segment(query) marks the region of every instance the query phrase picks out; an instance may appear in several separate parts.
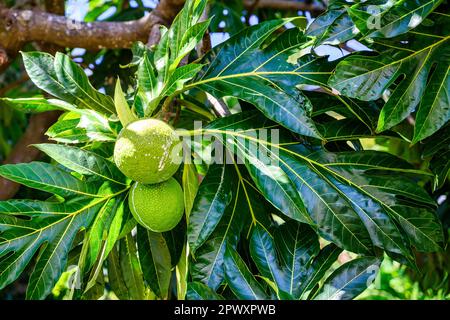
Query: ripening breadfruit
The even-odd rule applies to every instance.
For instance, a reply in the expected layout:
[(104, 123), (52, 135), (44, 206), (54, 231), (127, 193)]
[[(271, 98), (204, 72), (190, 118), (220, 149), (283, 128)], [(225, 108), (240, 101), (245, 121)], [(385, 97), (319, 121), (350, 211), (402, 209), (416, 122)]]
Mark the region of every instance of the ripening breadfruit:
[(118, 168), (128, 177), (133, 180), (146, 184), (150, 184), (162, 182), (168, 180), (179, 168), (182, 151), (179, 144), (181, 143), (177, 134), (169, 125), (162, 121), (155, 119), (141, 119), (128, 124), (119, 134), (114, 149), (114, 160)]
[(184, 199), (182, 189), (180, 185), (173, 177), (168, 180), (157, 184), (147, 185), (137, 182), (132, 186), (129, 197), (129, 207), (134, 217), (141, 225), (154, 232), (164, 232), (173, 229), (179, 222), (183, 216), (184, 208)]

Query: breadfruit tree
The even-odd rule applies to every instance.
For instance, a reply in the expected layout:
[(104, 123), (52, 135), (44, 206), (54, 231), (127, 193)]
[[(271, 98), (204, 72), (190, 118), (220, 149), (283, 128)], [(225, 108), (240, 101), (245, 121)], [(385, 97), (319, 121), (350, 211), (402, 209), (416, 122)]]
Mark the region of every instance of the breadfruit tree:
[[(444, 275), (449, 223), (450, 117), (449, 34), (450, 18), (445, 0), (391, 1), (280, 1), (160, 0), (156, 7), (144, 1), (90, 1), (82, 22), (69, 17), (70, 1), (41, 1), (8, 1), (0, 5), (0, 121), (0, 177), (0, 292), (7, 292), (16, 282), (26, 283), (26, 299), (102, 299), (352, 299), (358, 297), (374, 280), (383, 259), (391, 259), (424, 274)], [(435, 265), (423, 263), (439, 255)]]

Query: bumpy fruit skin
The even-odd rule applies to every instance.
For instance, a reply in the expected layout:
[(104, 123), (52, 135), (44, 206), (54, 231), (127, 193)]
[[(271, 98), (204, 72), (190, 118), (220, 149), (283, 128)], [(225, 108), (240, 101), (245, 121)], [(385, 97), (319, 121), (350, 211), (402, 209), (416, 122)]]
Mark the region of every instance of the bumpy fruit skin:
[(157, 184), (147, 185), (137, 182), (132, 186), (129, 197), (129, 207), (134, 217), (141, 225), (154, 232), (164, 232), (173, 229), (179, 222), (183, 216), (184, 208), (184, 201), (182, 189), (178, 182), (173, 177), (168, 180)]
[(162, 121), (155, 119), (141, 119), (128, 124), (119, 134), (114, 149), (114, 160), (117, 166), (126, 176), (135, 181), (147, 184), (159, 183), (170, 178), (179, 169), (182, 150), (177, 145), (181, 143), (177, 134), (169, 125)]

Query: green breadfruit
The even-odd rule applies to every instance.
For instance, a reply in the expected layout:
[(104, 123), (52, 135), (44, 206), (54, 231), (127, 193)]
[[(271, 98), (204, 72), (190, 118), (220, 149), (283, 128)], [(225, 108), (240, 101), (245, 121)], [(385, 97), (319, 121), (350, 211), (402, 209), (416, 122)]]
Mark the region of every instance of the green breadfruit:
[(155, 119), (141, 119), (133, 122), (127, 125), (119, 134), (114, 149), (114, 160), (117, 166), (126, 176), (135, 181), (147, 184), (157, 183), (168, 180), (178, 169), (180, 165), (182, 152), (181, 143), (177, 134), (169, 125), (162, 121)]
[(132, 186), (129, 197), (129, 207), (134, 217), (141, 225), (154, 232), (164, 232), (173, 229), (180, 221), (183, 215), (184, 209), (184, 199), (182, 189), (180, 185), (173, 177), (168, 180), (157, 184), (147, 185), (137, 182)]

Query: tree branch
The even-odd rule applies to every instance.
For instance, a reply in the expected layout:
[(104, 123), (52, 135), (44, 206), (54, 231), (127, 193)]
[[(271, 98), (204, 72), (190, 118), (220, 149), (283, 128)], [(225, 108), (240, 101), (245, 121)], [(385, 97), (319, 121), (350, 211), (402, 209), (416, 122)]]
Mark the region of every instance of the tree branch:
[[(128, 48), (136, 41), (147, 42), (152, 27), (157, 24), (169, 24), (184, 4), (184, 0), (161, 0), (157, 7), (148, 15), (137, 20), (122, 22), (93, 22), (87, 23), (75, 21), (62, 16), (44, 12), (10, 9), (0, 5), (0, 45), (7, 53), (16, 53), (26, 42), (41, 41), (58, 45), (62, 47), (80, 47), (89, 50), (96, 50), (104, 48)], [(259, 0), (256, 5), (257, 9), (299, 10), (310, 11), (317, 14), (323, 11), (322, 7), (301, 2), (282, 0)], [(255, 4), (254, 0), (244, 0), (245, 8), (252, 8)], [(51, 3), (57, 0), (46, 0)]]
[(104, 48), (128, 48), (136, 41), (146, 41), (151, 26), (159, 22), (154, 14), (150, 14), (138, 20), (126, 22), (97, 22), (87, 23), (74, 21), (62, 16), (47, 13), (28, 10), (20, 10), (4, 9), (0, 11), (0, 42), (5, 49), (13, 49), (19, 47), (24, 43), (34, 41), (41, 41), (56, 44), (63, 47), (80, 47), (89, 50), (98, 50)]
[(184, 0), (161, 0), (155, 10), (141, 19), (123, 22), (94, 22), (88, 23), (76, 21), (54, 14), (29, 10), (17, 10), (0, 7), (0, 45), (8, 52), (15, 52), (25, 43), (35, 41), (41, 41), (58, 45), (62, 47), (80, 47), (89, 50), (98, 50), (104, 48), (129, 48), (136, 41), (147, 42), (150, 30), (154, 24), (169, 24), (184, 4)]

